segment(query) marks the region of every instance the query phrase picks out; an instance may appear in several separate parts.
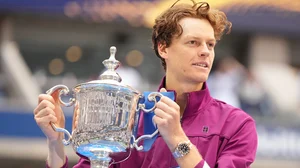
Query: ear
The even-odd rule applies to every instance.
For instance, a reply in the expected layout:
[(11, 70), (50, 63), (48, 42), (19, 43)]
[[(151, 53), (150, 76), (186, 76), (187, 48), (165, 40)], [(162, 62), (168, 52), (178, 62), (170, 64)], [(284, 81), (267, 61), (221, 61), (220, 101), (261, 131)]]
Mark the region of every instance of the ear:
[(158, 52), (161, 57), (165, 59), (168, 57), (167, 54), (167, 49), (165, 44), (161, 43), (159, 43), (158, 46)]

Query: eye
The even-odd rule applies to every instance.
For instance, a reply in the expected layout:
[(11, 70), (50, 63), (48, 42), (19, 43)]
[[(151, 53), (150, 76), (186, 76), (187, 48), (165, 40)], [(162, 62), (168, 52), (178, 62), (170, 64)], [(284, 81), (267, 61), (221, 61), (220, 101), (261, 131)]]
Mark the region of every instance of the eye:
[(199, 43), (195, 40), (192, 40), (188, 42), (188, 44), (193, 45), (197, 45)]
[(215, 43), (208, 43), (209, 48), (214, 48), (215, 47)]

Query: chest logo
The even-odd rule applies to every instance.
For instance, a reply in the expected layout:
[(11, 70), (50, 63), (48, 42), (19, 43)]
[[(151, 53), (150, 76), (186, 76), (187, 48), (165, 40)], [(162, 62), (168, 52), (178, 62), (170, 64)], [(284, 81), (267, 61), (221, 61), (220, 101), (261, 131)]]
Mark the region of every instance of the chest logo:
[(208, 133), (209, 129), (209, 127), (207, 126), (203, 126), (202, 132), (207, 133)]

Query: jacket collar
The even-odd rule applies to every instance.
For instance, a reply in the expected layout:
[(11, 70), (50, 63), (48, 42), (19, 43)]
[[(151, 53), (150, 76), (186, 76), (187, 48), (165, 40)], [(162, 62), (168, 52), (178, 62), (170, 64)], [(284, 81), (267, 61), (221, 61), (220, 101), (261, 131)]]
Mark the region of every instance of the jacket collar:
[[(197, 114), (199, 110), (200, 111), (204, 111), (202, 110), (205, 109), (209, 103), (213, 98), (210, 95), (209, 89), (208, 88), (206, 82), (204, 82), (203, 87), (201, 90), (187, 93), (187, 104), (182, 118)], [(159, 86), (159, 90), (164, 87), (166, 86), (165, 83), (166, 78), (164, 77), (161, 81), (160, 85)], [(169, 91), (173, 91), (175, 95), (175, 102), (176, 100), (176, 91), (172, 90), (167, 90)]]

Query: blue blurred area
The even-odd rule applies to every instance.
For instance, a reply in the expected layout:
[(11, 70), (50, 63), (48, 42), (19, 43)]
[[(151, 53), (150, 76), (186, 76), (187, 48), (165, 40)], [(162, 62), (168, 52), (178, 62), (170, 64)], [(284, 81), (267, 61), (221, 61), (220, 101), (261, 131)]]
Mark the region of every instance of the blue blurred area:
[[(275, 33), (292, 36), (299, 36), (300, 32), (299, 25), (300, 12), (289, 11), (267, 5), (253, 6), (249, 7), (241, 3), (234, 4), (234, 2), (231, 6), (227, 6), (223, 9), (226, 13), (228, 18), (232, 21), (235, 31), (239, 31), (253, 33), (261, 32), (262, 33)], [(24, 1), (18, 0), (0, 0), (0, 12), (5, 13), (7, 12), (16, 13), (47, 14), (64, 16), (64, 12), (65, 6), (69, 3), (75, 2), (81, 5), (88, 3), (88, 1), (78, 0), (28, 0)], [(119, 0), (109, 0), (110, 3), (124, 2), (125, 1)], [(92, 1), (91, 4), (95, 2), (98, 4), (104, 3), (104, 1), (100, 0), (98, 1)], [(139, 0), (128, 0), (125, 2), (142, 2)], [(148, 2), (156, 2), (160, 0), (142, 0)]]
[(248, 7), (242, 6), (232, 6), (231, 8), (236, 10), (229, 10), (227, 13), (227, 18), (233, 22), (233, 28), (236, 31), (240, 31), (252, 33), (258, 33), (256, 32), (272, 34), (271, 33), (286, 35), (289, 36), (300, 36), (299, 22), (300, 14), (299, 12), (286, 11), (286, 10), (274, 8), (268, 6)]
[[(82, 3), (85, 1), (81, 0), (24, 0), (0, 0), (0, 11), (4, 11), (23, 12), (41, 12), (43, 13), (48, 12), (60, 14), (63, 14), (65, 5), (69, 2), (73, 2)], [(131, 2), (139, 1), (141, 0), (128, 0), (126, 1)], [(123, 0), (111, 0), (111, 2), (116, 2), (121, 1)], [(151, 2), (156, 0), (144, 0), (142, 1), (146, 1)], [(103, 2), (101, 0), (97, 2)]]
[[(17, 137), (30, 138), (45, 137), (43, 133), (39, 128), (36, 123), (32, 112), (16, 111), (0, 111), (0, 138), (1, 136), (8, 137)], [(72, 117), (68, 116), (66, 116), (66, 129), (70, 132), (71, 132), (72, 124)]]
[(24, 1), (20, 0), (9, 0), (11, 1), (4, 0), (0, 0), (0, 10), (3, 11), (20, 11), (41, 12), (50, 12), (61, 13), (63, 14), (64, 5), (68, 2), (72, 1), (70, 0), (28, 0)]

